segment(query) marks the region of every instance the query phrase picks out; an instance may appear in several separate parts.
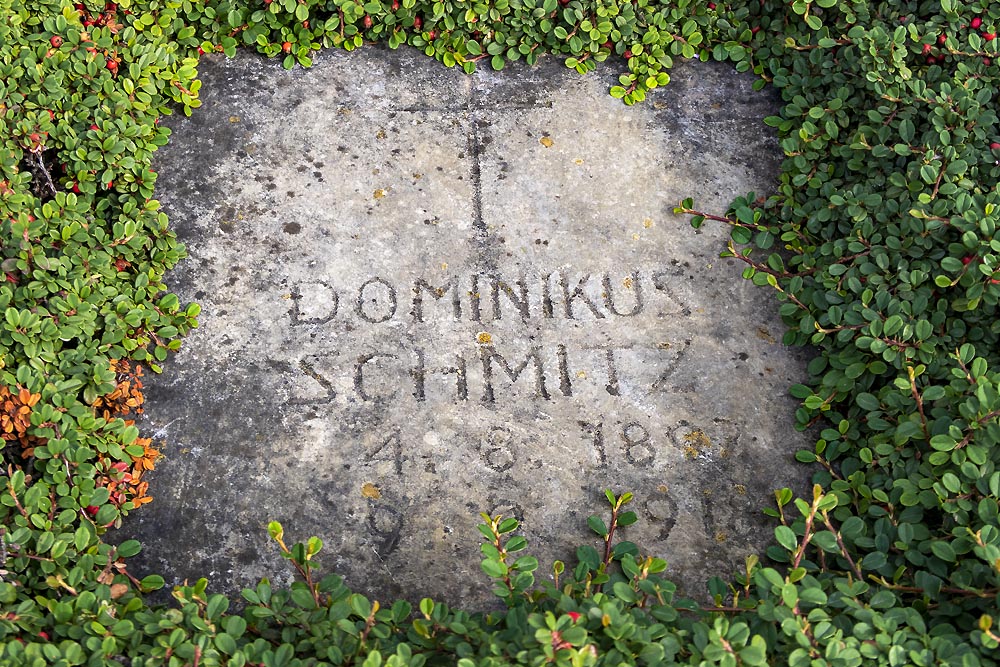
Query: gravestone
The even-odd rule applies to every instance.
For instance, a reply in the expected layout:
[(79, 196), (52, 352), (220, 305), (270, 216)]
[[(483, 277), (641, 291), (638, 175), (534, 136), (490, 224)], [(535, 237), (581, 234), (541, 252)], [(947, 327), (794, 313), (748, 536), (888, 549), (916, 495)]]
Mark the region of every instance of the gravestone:
[(685, 196), (718, 213), (736, 196), (771, 189), (779, 149), (760, 121), (775, 104), (726, 66), (687, 62), (672, 70), (673, 83), (632, 109), (606, 95), (617, 74), (610, 64), (583, 78), (556, 62), (466, 76), (412, 52), (367, 47), (355, 53), (321, 53), (312, 69), (289, 71), (252, 55), (203, 62), (202, 106), (191, 119), (171, 119), (172, 141), (158, 153), (159, 195), (190, 255), (168, 281), (183, 299), (202, 304), (201, 322), (161, 377), (148, 378), (144, 428), (166, 455), (150, 478), (155, 502), (132, 515), (123, 531), (146, 544), (141, 567), (163, 573), (169, 584), (208, 575), (215, 590), (234, 592), (264, 576), (288, 584), (291, 571), (265, 533), (268, 519), (284, 523), (287, 541), (316, 535), (324, 539), (323, 568), (344, 575), (350, 587), (381, 599), (428, 596), (473, 606), (488, 605), (490, 584), (479, 568), (479, 511), (517, 516), (546, 577), (553, 558), (572, 560), (575, 545), (594, 542), (585, 518), (606, 511), (603, 490), (634, 491), (640, 522), (623, 533), (646, 553), (663, 556), (686, 593), (700, 596), (709, 575), (727, 575), (768, 540), (762, 512), (777, 487), (801, 485), (807, 473), (792, 462), (796, 442), (787, 387), (804, 376), (803, 356), (782, 347), (774, 297), (740, 279), (741, 265), (717, 259), (728, 230), (719, 224), (696, 231), (670, 210)]

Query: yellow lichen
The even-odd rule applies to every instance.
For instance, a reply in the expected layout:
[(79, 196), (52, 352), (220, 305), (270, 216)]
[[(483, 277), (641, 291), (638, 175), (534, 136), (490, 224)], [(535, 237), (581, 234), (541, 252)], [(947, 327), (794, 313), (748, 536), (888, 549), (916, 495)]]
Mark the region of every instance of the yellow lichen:
[(686, 434), (683, 437), (685, 443), (690, 447), (699, 451), (707, 449), (711, 447), (711, 441), (705, 432), (701, 429), (696, 429)]

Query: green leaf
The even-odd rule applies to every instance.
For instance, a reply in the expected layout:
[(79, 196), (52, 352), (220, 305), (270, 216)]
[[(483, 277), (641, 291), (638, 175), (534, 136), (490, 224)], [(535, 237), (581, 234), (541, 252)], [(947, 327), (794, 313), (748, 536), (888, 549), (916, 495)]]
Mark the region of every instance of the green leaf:
[(864, 392), (862, 392), (857, 395), (855, 400), (858, 406), (867, 411), (872, 412), (880, 409), (881, 407), (879, 400), (874, 395)]
[(434, 601), (430, 598), (422, 598), (419, 604), (419, 608), (421, 612), (425, 617), (430, 618), (433, 612), (435, 605)]
[(588, 526), (597, 534), (602, 537), (608, 537), (609, 531), (604, 521), (599, 517), (595, 515), (588, 516), (587, 522)]
[(613, 589), (615, 596), (627, 603), (635, 603), (638, 599), (638, 594), (626, 583), (622, 581), (614, 582)]
[(215, 594), (210, 597), (206, 608), (206, 616), (210, 619), (214, 620), (219, 618), (229, 607), (229, 601), (226, 596), (219, 594)]
[(794, 532), (790, 527), (782, 525), (777, 527), (775, 530), (775, 536), (779, 544), (787, 550), (790, 551), (795, 551), (798, 547), (798, 540)]
[(104, 526), (112, 523), (117, 520), (119, 515), (118, 510), (115, 506), (108, 504), (100, 507), (95, 517), (95, 523), (100, 526)]
[(931, 552), (939, 559), (949, 562), (955, 562), (957, 559), (954, 549), (950, 543), (942, 541), (931, 542)]
[(739, 656), (741, 663), (747, 667), (762, 667), (768, 664), (767, 657), (767, 644), (765, 639), (759, 635), (754, 635), (748, 645), (739, 650)]
[(233, 655), (237, 652), (238, 648), (236, 641), (232, 636), (224, 632), (216, 635), (214, 639), (215, 645), (221, 652), (227, 655)]
[(489, 577), (500, 579), (504, 578), (508, 573), (509, 569), (506, 564), (500, 561), (491, 559), (484, 559), (481, 563), (481, 568)]
[(128, 558), (138, 554), (141, 550), (141, 545), (138, 540), (131, 539), (123, 542), (117, 547), (117, 554), (119, 557)]
[(513, 517), (509, 517), (500, 522), (497, 529), (498, 533), (503, 534), (511, 532), (517, 529), (519, 524), (517, 520)]

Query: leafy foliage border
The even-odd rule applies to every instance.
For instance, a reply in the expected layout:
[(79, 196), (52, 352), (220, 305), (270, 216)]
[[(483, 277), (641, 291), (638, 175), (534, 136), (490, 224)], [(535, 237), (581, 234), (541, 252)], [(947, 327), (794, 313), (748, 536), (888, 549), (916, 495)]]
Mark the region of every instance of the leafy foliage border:
[[(992, 625), (1000, 603), (998, 332), (1000, 130), (995, 110), (1000, 6), (992, 2), (827, 0), (635, 1), (128, 0), (103, 4), (65, 0), (0, 0), (0, 298), (0, 422), (5, 470), (0, 475), (0, 652), (4, 664), (262, 665), (589, 664), (995, 665), (1000, 638)], [(785, 156), (778, 193), (767, 199), (740, 198), (723, 214), (704, 212), (685, 200), (676, 212), (732, 227), (725, 255), (745, 264), (745, 277), (777, 292), (789, 344), (813, 344), (819, 351), (807, 384), (795, 386), (798, 424), (822, 429), (815, 447), (797, 458), (818, 465), (812, 498), (776, 492), (774, 568), (749, 558), (744, 573), (710, 583), (717, 604), (707, 608), (676, 598), (659, 559), (642, 556), (615, 531), (633, 521), (628, 495), (608, 494), (611, 518), (590, 520), (604, 548), (580, 547), (574, 568), (556, 562), (551, 580), (535, 584), (536, 560), (516, 554), (526, 546), (513, 521), (484, 516), (483, 568), (508, 606), (507, 612), (471, 615), (424, 599), (416, 612), (403, 600), (387, 608), (348, 591), (335, 575), (317, 579), (311, 561), (322, 546), (316, 538), (289, 547), (276, 523), (270, 533), (302, 578), (287, 591), (272, 591), (267, 581), (244, 593), (245, 612), (227, 615), (228, 599), (206, 593), (206, 581), (179, 588), (171, 609), (149, 608), (141, 592), (163, 585), (157, 576), (136, 580), (126, 566), (139, 544), (107, 545), (104, 532), (147, 499), (143, 478), (157, 456), (130, 420), (141, 408), (141, 366), (155, 372), (197, 320), (197, 305), (182, 307), (163, 282), (164, 273), (184, 256), (153, 196), (152, 152), (168, 139), (158, 120), (164, 114), (198, 107), (197, 56), (249, 46), (294, 67), (322, 47), (355, 48), (374, 40), (419, 48), (447, 66), (474, 67), (555, 54), (583, 74), (611, 56), (628, 64), (611, 94), (631, 105), (668, 80), (674, 58), (726, 59), (780, 90), (785, 106), (768, 123), (777, 129)]]

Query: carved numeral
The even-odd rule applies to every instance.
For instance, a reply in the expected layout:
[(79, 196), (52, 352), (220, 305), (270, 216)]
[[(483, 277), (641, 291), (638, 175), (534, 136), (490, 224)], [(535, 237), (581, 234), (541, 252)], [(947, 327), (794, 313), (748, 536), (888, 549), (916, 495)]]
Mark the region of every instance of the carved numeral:
[(584, 433), (583, 437), (592, 443), (599, 467), (606, 467), (608, 463), (604, 440), (603, 422), (594, 423), (580, 420), (578, 423)]
[(516, 462), (516, 452), (514, 448), (514, 438), (509, 428), (497, 426), (490, 429), (480, 446), (480, 455), (487, 466), (492, 470), (499, 473), (504, 472), (513, 467)]
[(403, 456), (400, 432), (398, 430), (392, 432), (389, 436), (381, 440), (376, 440), (377, 446), (367, 453), (366, 460), (369, 464), (378, 461), (389, 461), (393, 462), (396, 474), (401, 476), (403, 467)]
[(622, 431), (623, 450), (627, 460), (634, 465), (647, 465), (653, 462), (655, 455), (655, 451), (650, 442), (650, 435), (647, 429), (637, 422), (632, 422), (625, 425)]

